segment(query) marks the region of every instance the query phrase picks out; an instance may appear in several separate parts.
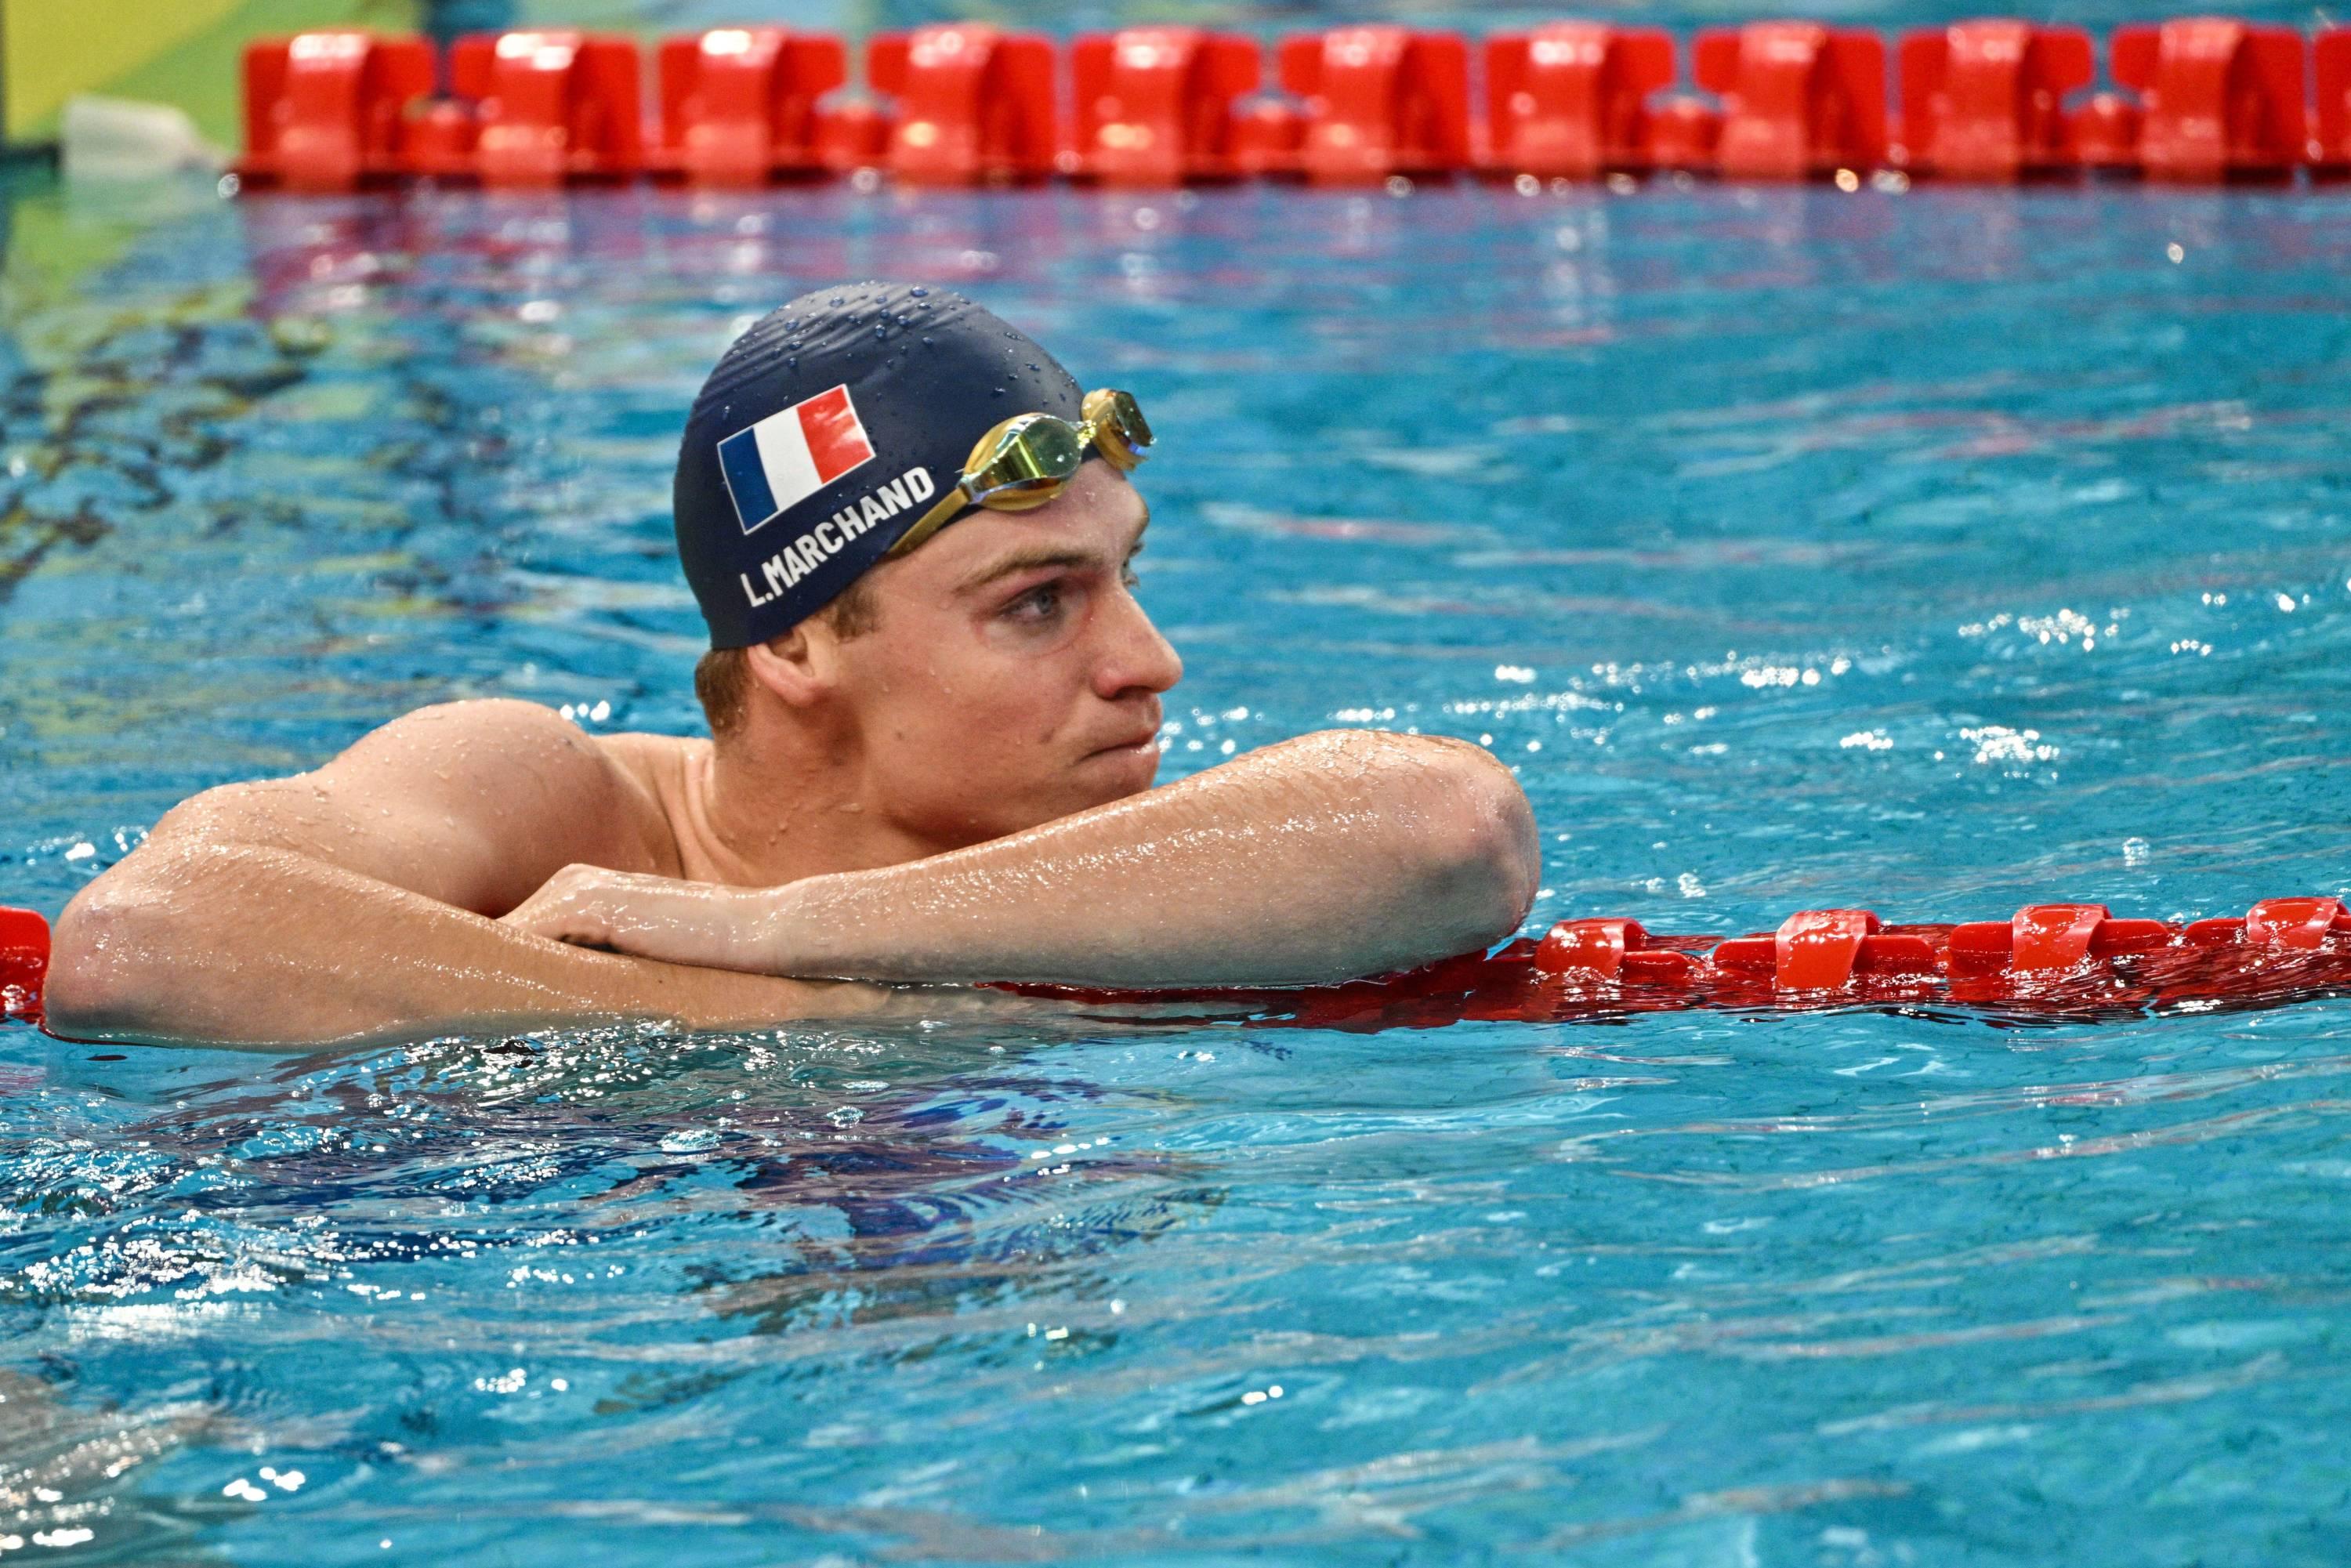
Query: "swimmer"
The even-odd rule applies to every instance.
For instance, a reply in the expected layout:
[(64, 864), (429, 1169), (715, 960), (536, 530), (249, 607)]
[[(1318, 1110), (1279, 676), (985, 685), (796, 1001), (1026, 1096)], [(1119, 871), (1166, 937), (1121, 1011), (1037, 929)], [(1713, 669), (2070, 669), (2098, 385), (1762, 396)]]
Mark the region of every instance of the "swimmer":
[(1310, 733), (1155, 789), (1162, 705), (1182, 665), (1134, 593), (1148, 511), (1134, 477), (1155, 439), (1144, 409), (1123, 391), (1085, 392), (1040, 345), (955, 293), (872, 284), (808, 294), (764, 318), (726, 350), (689, 413), (673, 490), (678, 556), (711, 633), (694, 679), (711, 736), (590, 735), (547, 707), (511, 699), (449, 702), (392, 721), (312, 772), (205, 790), (165, 815), (147, 842), (82, 891), (60, 915), (47, 995), (49, 1027), (72, 1038), (270, 1046), (631, 1018), (724, 1029), (904, 1006), (892, 986), (1025, 981), (1137, 988), (1314, 983), (1399, 969), (1486, 946), (1512, 931), (1531, 904), (1539, 865), (1531, 809), (1509, 769), (1480, 748), (1450, 739), (1365, 731)]

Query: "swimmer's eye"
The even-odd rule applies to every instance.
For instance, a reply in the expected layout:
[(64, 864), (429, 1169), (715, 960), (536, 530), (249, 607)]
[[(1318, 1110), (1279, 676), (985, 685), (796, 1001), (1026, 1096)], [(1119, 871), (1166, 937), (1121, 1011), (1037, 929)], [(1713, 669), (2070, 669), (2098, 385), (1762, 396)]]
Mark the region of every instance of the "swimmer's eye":
[(1130, 591), (1139, 586), (1139, 577), (1131, 561), (1121, 570), (1121, 581)]
[(1033, 622), (1047, 622), (1056, 617), (1062, 608), (1063, 586), (1058, 582), (1048, 582), (1027, 591), (1008, 602), (1002, 612), (1008, 618)]

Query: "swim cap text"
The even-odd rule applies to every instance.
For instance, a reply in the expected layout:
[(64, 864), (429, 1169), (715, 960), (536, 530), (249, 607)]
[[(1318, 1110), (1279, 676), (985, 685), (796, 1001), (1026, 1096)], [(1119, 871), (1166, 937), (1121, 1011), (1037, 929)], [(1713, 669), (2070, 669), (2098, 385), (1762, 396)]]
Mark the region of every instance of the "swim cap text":
[(759, 564), (757, 571), (765, 593), (750, 573), (737, 574), (747, 601), (754, 609), (771, 602), (871, 529), (932, 498), (936, 487), (926, 468), (917, 466), (814, 525)]

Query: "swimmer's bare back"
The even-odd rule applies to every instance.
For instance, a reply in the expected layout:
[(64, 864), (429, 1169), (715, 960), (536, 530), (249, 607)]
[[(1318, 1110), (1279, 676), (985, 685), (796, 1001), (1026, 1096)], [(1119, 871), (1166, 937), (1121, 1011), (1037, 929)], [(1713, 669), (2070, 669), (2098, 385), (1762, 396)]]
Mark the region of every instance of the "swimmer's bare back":
[[(809, 973), (903, 983), (1048, 979), (1140, 986), (1311, 981), (1405, 967), (1491, 942), (1523, 917), (1537, 871), (1531, 814), (1506, 768), (1475, 747), (1426, 737), (1335, 731), (1269, 747), (1193, 778), (951, 853), (796, 876), (727, 855), (702, 821), (713, 810), (705, 741), (647, 736), (593, 737), (536, 704), (480, 700), (427, 708), (385, 726), (312, 773), (207, 790), (164, 816), (146, 843), (82, 892), (61, 916), (47, 995), (49, 1027), (72, 1038), (277, 1047), (624, 1017), (718, 1029), (867, 1013), (892, 1004), (886, 989), (790, 977)], [(499, 920), (569, 866), (763, 891), (746, 903), (768, 937), (751, 973), (596, 950)]]

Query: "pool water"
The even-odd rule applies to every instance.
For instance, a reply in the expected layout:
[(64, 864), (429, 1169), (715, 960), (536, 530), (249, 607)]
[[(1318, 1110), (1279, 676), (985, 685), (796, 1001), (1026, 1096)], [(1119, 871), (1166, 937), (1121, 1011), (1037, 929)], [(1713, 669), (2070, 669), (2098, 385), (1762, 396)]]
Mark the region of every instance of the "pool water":
[[(690, 1037), (642, 1027), (282, 1057), (73, 1045), (1, 1028), (0, 1538), (46, 1560), (335, 1563), (1298, 1562), (1876, 1564), (2340, 1563), (2351, 1518), (2351, 1002), (2030, 1030), (1953, 1014), (1659, 1015), (1606, 1026), (1478, 1024), (1363, 1036), (1238, 1025), (1154, 1030), (1078, 1017)], [(1144, 595), (1189, 663), (1168, 707), (1166, 778), (1302, 730), (1375, 724), (1477, 738), (1518, 768), (1541, 818), (1545, 890), (1529, 922), (1626, 914), (1662, 930), (1738, 934), (1829, 904), (1912, 920), (1991, 918), (2045, 898), (2179, 918), (2351, 885), (2351, 196), (2341, 192), (1423, 189), (1402, 196), (603, 193), (221, 202), (201, 189), (101, 199), (31, 183), (9, 193), (0, 495), (0, 898), (54, 911), (190, 790), (308, 766), (415, 703), (495, 693), (564, 706), (592, 729), (689, 730), (697, 623), (669, 553), (667, 484), (684, 406), (733, 330), (803, 287), (872, 274), (966, 287), (1052, 345), (1085, 382), (1132, 386), (1163, 432)]]

